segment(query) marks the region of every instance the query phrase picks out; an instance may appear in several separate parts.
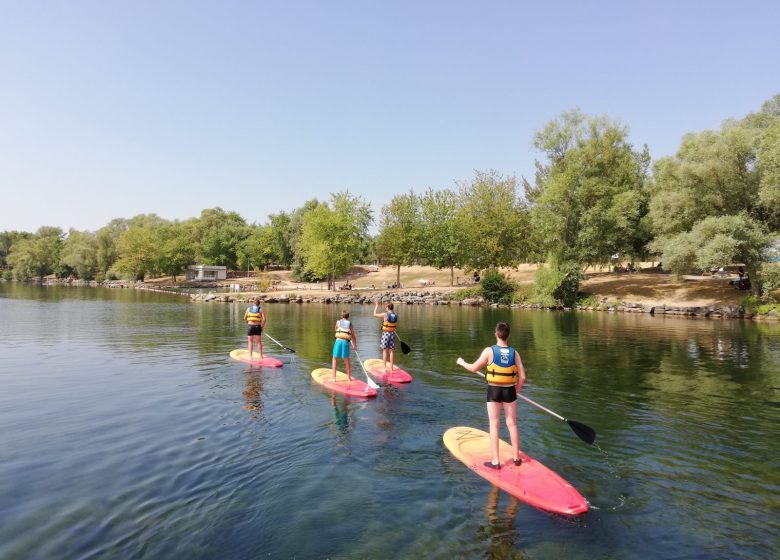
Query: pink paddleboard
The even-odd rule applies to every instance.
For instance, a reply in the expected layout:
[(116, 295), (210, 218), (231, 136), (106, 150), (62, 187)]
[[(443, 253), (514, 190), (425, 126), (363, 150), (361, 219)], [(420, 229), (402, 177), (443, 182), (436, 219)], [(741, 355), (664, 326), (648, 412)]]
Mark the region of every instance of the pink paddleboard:
[(328, 368), (319, 368), (312, 371), (311, 375), (315, 382), (332, 391), (350, 396), (368, 398), (377, 396), (377, 391), (353, 375), (351, 381), (348, 381), (347, 374), (337, 370), (336, 381), (333, 381), (332, 369)]
[(384, 383), (408, 383), (414, 379), (410, 374), (396, 366), (392, 371), (385, 371), (383, 360), (379, 359), (369, 359), (364, 362), (364, 366), (371, 376)]
[(253, 365), (265, 367), (282, 367), (283, 363), (277, 359), (266, 355), (263, 359), (259, 359), (259, 354), (254, 351), (250, 359), (249, 352), (245, 349), (236, 349), (230, 352), (230, 357), (236, 360)]
[(521, 452), (522, 464), (518, 466), (513, 465), (511, 445), (503, 441), (499, 440), (499, 455), (502, 459), (501, 469), (497, 470), (484, 466), (483, 462), (489, 462), (492, 458), (488, 433), (474, 428), (466, 427), (453, 427), (446, 431), (443, 438), (445, 444), (452, 454), (477, 474), (520, 500), (538, 508), (563, 515), (573, 516), (585, 513), (589, 508), (587, 501), (573, 486), (553, 471), (531, 457)]

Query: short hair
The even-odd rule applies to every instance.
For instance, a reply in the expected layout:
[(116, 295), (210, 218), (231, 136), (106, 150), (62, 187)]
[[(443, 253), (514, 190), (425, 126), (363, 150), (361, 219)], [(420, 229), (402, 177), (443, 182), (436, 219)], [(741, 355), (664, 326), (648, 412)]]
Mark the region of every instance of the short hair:
[(349, 311), (345, 310), (344, 309), (341, 313), (341, 318), (344, 319), (348, 319), (350, 314)]
[(261, 300), (260, 299), (259, 297), (258, 297), (254, 299), (254, 303), (257, 305), (259, 305)]
[(495, 333), (497, 337), (501, 340), (506, 341), (510, 334), (510, 327), (507, 323), (503, 322), (498, 322), (495, 328)]
[(391, 301), (390, 303), (388, 303), (386, 307), (390, 310), (392, 310), (394, 309), (394, 305)]

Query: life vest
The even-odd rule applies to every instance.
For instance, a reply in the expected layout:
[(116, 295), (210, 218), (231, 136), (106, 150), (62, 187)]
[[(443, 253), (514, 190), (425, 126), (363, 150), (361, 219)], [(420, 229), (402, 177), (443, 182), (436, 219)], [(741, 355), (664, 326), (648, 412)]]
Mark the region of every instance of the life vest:
[(335, 339), (351, 341), (352, 337), (350, 329), (351, 327), (351, 321), (344, 319), (340, 319), (337, 324), (335, 335)]
[(262, 309), (259, 305), (253, 305), (248, 308), (246, 315), (246, 319), (247, 323), (254, 323), (259, 324), (261, 323)]
[(487, 370), (486, 381), (491, 384), (500, 385), (514, 385), (518, 382), (519, 369), (515, 361), (515, 349), (511, 347), (502, 347), (495, 344), (492, 348), (493, 354), (493, 362), (487, 365)]
[(395, 332), (397, 324), (397, 314), (393, 312), (389, 311), (386, 314), (385, 319), (382, 324), (382, 332)]

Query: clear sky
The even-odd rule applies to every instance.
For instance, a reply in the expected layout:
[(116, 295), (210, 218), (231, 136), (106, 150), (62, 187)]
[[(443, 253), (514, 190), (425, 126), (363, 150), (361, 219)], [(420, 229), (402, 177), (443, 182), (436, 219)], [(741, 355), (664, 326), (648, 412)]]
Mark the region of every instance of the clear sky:
[(397, 192), (447, 187), (473, 176), (473, 169), (495, 169), (504, 174), (532, 177), (537, 154), (531, 145), (533, 133), (565, 110), (577, 108), (591, 114), (607, 114), (629, 126), (634, 145), (648, 144), (653, 158), (674, 153), (684, 133), (718, 127), (724, 118), (743, 116), (780, 91), (780, 1), (607, 1), (483, 2), (453, 0), (375, 1), (70, 1), (0, 0), (0, 229), (34, 230), (44, 224), (95, 230), (114, 218), (152, 212), (169, 219), (185, 219), (215, 205), (238, 212), (251, 222), (264, 222), (269, 213), (294, 209), (311, 197), (327, 198), (331, 192), (348, 189), (369, 199), (376, 213)]

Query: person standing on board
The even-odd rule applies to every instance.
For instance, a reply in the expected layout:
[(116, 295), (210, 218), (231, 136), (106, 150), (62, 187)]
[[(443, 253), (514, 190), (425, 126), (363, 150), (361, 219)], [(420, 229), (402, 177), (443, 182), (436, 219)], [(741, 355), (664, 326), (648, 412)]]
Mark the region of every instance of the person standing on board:
[(248, 332), (247, 334), (249, 359), (252, 360), (253, 344), (253, 338), (257, 345), (260, 359), (264, 359), (261, 337), (262, 331), (265, 327), (266, 317), (260, 305), (260, 299), (255, 297), (254, 304), (247, 308), (244, 315), (244, 320), (248, 325)]
[(337, 358), (342, 358), (344, 361), (348, 378), (348, 384), (351, 380), (350, 347), (350, 341), (352, 342), (357, 353), (357, 339), (351, 322), (349, 319), (349, 312), (345, 310), (341, 314), (341, 319), (336, 322), (335, 327), (335, 341), (332, 356), (332, 361), (333, 381), (336, 382), (337, 362)]
[(489, 430), (492, 455), (492, 461), (483, 463), (487, 467), (500, 470), (499, 444), (500, 410), (503, 408), (512, 446), (513, 454), (512, 460), (515, 466), (522, 464), (519, 452), (519, 438), (517, 424), (517, 394), (521, 389), (526, 380), (526, 374), (518, 352), (507, 343), (511, 329), (507, 323), (499, 322), (495, 328), (496, 344), (483, 350), (478, 359), (472, 363), (467, 363), (460, 356), (455, 363), (474, 373), (486, 366), (487, 396), (487, 409), (489, 421)]
[(394, 311), (394, 306), (392, 302), (387, 303), (385, 307), (385, 312), (381, 313), (377, 313), (379, 302), (377, 299), (375, 306), (373, 315), (382, 319), (382, 332), (380, 344), (382, 351), (384, 368), (387, 373), (387, 364), (388, 350), (390, 357), (390, 371), (394, 370), (394, 349), (398, 316)]

